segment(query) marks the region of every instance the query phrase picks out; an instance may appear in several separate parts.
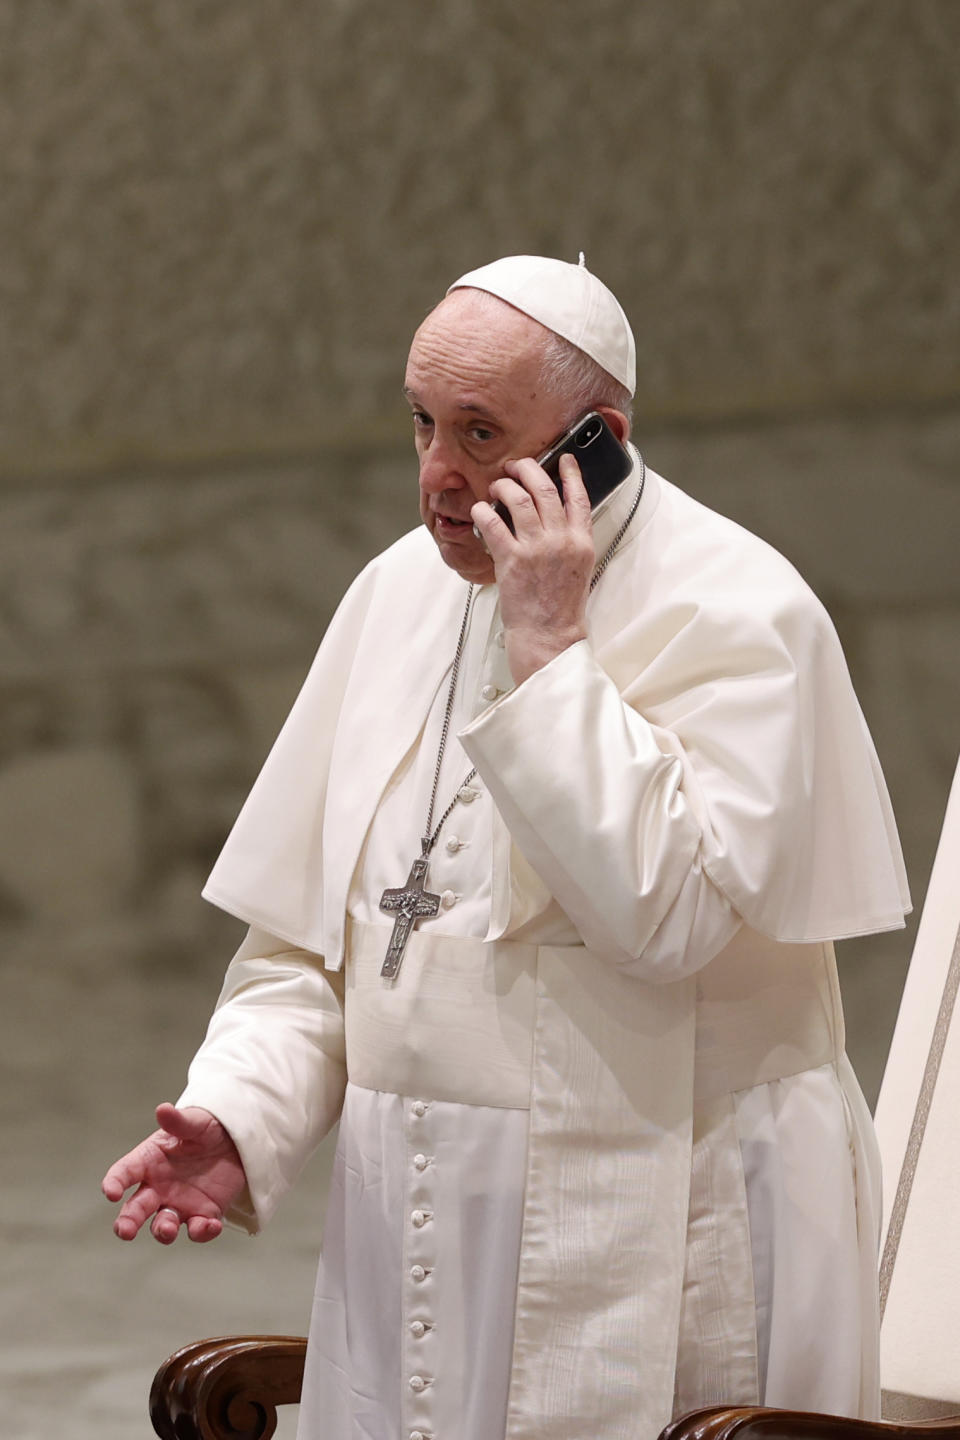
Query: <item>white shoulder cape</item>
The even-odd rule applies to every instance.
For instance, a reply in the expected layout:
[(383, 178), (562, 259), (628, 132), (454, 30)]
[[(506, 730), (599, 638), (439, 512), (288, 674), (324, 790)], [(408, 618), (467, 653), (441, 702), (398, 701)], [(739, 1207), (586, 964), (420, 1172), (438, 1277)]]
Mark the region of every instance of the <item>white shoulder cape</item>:
[[(707, 874), (751, 927), (777, 940), (815, 942), (898, 927), (910, 901), (888, 794), (833, 626), (822, 606), (788, 562), (764, 542), (705, 508), (648, 469), (645, 496), (630, 533), (592, 596), (588, 616), (591, 650), (630, 708), (647, 721), (662, 753), (681, 760), (683, 794), (700, 827), (699, 858)], [(338, 609), (298, 697), (205, 887), (205, 897), (237, 916), (323, 956), (329, 968), (341, 967), (347, 893), (366, 831), (383, 789), (417, 734), (454, 654), (465, 583), (444, 564), (426, 530), (407, 535), (363, 569)], [(499, 863), (508, 864), (509, 846), (499, 846)], [(494, 875), (495, 891), (510, 879)]]

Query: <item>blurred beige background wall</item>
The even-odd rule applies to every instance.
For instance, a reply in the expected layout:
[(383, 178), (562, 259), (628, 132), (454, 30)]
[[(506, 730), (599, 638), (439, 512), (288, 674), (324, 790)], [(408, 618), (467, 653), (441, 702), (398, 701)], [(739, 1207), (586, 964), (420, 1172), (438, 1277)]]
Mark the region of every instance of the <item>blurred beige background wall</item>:
[[(1, 1363), (20, 1437), (44, 1436), (70, 1412), (71, 1434), (148, 1434), (140, 1412), (150, 1367), (171, 1345), (208, 1329), (305, 1325), (321, 1199), (308, 1184), (252, 1255), (234, 1236), (192, 1257), (115, 1244), (96, 1184), (105, 1164), (149, 1127), (152, 1102), (176, 1093), (239, 929), (198, 900), (202, 879), (285, 712), (341, 591), (363, 561), (416, 521), (416, 480), (399, 386), (408, 338), (426, 309), (458, 273), (503, 253), (585, 254), (631, 314), (639, 343), (637, 437), (650, 463), (693, 494), (762, 534), (794, 560), (834, 615), (894, 796), (916, 901), (922, 899), (960, 738), (960, 478), (958, 6), (951, 0), (488, 0), (410, 0), (257, 0), (0, 0), (0, 923), (4, 966), (2, 1127), (7, 1208)], [(853, 1055), (871, 1098), (878, 1086), (913, 932), (847, 946), (841, 957)]]

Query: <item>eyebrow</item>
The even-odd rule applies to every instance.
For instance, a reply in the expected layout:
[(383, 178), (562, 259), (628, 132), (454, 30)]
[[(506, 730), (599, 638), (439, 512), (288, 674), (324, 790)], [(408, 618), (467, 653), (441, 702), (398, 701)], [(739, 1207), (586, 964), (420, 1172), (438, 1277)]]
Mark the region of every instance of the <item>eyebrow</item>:
[[(499, 423), (499, 418), (497, 414), (485, 406), (474, 401), (469, 400), (458, 404), (457, 409), (463, 412), (472, 414)], [(420, 404), (416, 391), (411, 387), (404, 385), (401, 390), (407, 400)]]

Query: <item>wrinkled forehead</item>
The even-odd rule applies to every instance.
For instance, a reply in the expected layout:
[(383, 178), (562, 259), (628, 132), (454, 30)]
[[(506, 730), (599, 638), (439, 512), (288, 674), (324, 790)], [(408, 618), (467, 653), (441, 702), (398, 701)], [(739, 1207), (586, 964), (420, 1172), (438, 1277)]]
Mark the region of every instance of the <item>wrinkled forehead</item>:
[(513, 386), (520, 372), (539, 373), (550, 332), (543, 326), (499, 298), (475, 289), (459, 289), (446, 296), (425, 319), (413, 337), (407, 365), (407, 386), (412, 383), (412, 377), (422, 382), (432, 376), (480, 381), (489, 385), (500, 379)]

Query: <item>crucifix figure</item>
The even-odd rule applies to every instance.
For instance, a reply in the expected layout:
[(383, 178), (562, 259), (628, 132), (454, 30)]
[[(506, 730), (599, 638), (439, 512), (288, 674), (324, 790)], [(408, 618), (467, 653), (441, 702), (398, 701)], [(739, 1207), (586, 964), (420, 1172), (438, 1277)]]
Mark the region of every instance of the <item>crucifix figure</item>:
[(389, 888), (384, 891), (378, 906), (384, 912), (397, 912), (389, 945), (381, 972), (382, 977), (394, 979), (399, 970), (407, 943), (414, 925), (419, 919), (436, 916), (439, 912), (441, 896), (424, 890), (429, 858), (424, 855), (414, 860), (406, 884), (403, 888)]

